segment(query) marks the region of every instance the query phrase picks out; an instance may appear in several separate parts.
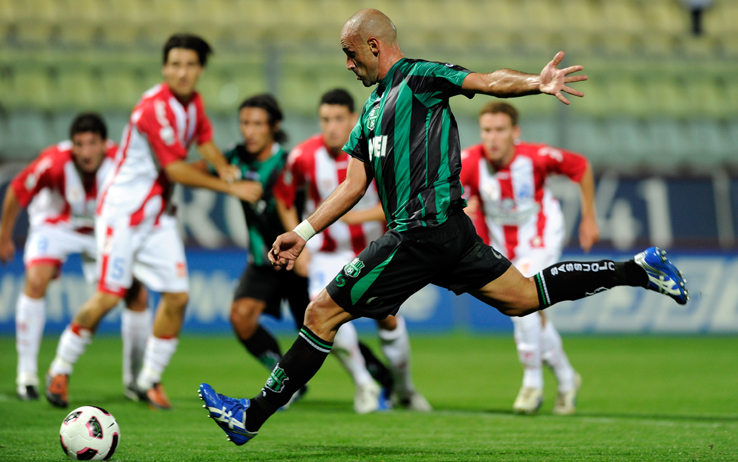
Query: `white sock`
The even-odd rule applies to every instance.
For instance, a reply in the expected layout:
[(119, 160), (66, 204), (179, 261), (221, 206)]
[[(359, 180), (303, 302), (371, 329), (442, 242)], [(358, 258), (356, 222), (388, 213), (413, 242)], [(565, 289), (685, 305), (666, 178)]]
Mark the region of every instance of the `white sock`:
[(168, 365), (177, 348), (178, 342), (178, 338), (167, 339), (157, 338), (151, 334), (147, 341), (143, 367), (137, 378), (137, 385), (140, 390), (148, 390), (161, 381), (161, 376), (164, 370)]
[(540, 314), (533, 313), (524, 317), (515, 317), (511, 318), (514, 326), (514, 337), (520, 361), (524, 368), (523, 387), (532, 387), (543, 390), (543, 381), (541, 357), (541, 350), (542, 320)]
[(37, 359), (45, 323), (45, 310), (46, 302), (44, 298), (38, 299), (31, 298), (21, 292), (16, 305), (16, 347), (18, 356), (17, 371), (17, 385), (30, 385), (39, 386)]
[(125, 308), (121, 315), (121, 332), (123, 344), (123, 385), (133, 384), (142, 367), (145, 353), (147, 340), (151, 334), (151, 318), (148, 310), (138, 312)]
[(397, 315), (397, 327), (393, 330), (378, 329), (378, 333), (381, 343), (381, 348), (389, 363), (389, 368), (392, 373), (395, 380), (395, 386), (399, 393), (409, 394), (415, 391), (411, 375), (410, 356), (411, 358), (409, 337), (403, 316)]
[(546, 325), (543, 329), (542, 339), (541, 343), (542, 347), (542, 359), (553, 371), (557, 379), (559, 392), (566, 392), (575, 388), (574, 378), (575, 372), (569, 361), (567, 356), (564, 351), (560, 335), (555, 328), (549, 318), (546, 319)]
[(355, 326), (350, 321), (340, 327), (336, 334), (331, 351), (334, 355), (349, 373), (357, 387), (370, 382), (373, 380), (366, 367), (365, 361), (360, 351), (358, 344), (358, 335)]
[(56, 356), (51, 365), (49, 371), (52, 376), (60, 374), (71, 375), (74, 365), (85, 350), (87, 346), (92, 341), (92, 333), (88, 329), (78, 328), (79, 334), (73, 332), (71, 324), (64, 331), (60, 339), (57, 349)]

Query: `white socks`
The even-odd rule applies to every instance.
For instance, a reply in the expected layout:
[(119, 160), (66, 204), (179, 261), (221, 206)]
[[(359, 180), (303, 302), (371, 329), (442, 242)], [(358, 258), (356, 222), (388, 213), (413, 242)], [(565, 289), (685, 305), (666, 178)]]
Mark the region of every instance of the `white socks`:
[(563, 393), (575, 389), (575, 372), (570, 363), (563, 349), (561, 338), (549, 318), (547, 318), (545, 328), (544, 326), (541, 342), (542, 358), (543, 362), (551, 368), (556, 376), (558, 383), (558, 392)]
[(178, 338), (166, 339), (158, 338), (152, 335), (147, 340), (143, 367), (137, 378), (137, 385), (140, 390), (148, 390), (161, 381), (161, 376), (164, 370), (168, 365), (177, 348), (178, 342)]
[(342, 325), (336, 333), (331, 351), (353, 378), (354, 384), (358, 387), (373, 381), (371, 376), (366, 367), (365, 361), (360, 351), (358, 344), (358, 335), (355, 327), (351, 321)]
[(123, 385), (133, 384), (143, 364), (147, 340), (151, 334), (151, 318), (148, 310), (137, 312), (126, 308), (122, 311), (121, 318), (121, 332), (123, 347)]
[(32, 385), (39, 386), (37, 359), (45, 323), (45, 309), (46, 303), (45, 298), (35, 299), (28, 297), (25, 293), (21, 293), (17, 300), (16, 311), (16, 347), (18, 356), (17, 371), (17, 385), (22, 386)]
[(543, 390), (543, 380), (541, 362), (541, 333), (542, 335), (541, 316), (537, 313), (533, 313), (524, 317), (512, 317), (514, 328), (514, 337), (520, 361), (524, 368), (523, 387), (530, 387)]
[(74, 332), (70, 324), (64, 331), (58, 344), (56, 356), (51, 365), (49, 371), (52, 376), (60, 374), (69, 375), (72, 373), (74, 365), (85, 350), (87, 346), (91, 341), (92, 334), (89, 330), (82, 328), (77, 328), (78, 333)]
[(517, 317), (512, 318), (514, 326), (514, 336), (520, 361), (524, 368), (523, 386), (543, 389), (542, 362), (551, 367), (558, 381), (558, 392), (564, 392), (569, 391), (575, 388), (574, 379), (575, 373), (563, 349), (561, 338), (549, 318), (546, 319), (546, 325), (542, 327), (542, 319), (540, 313), (534, 313), (521, 318)]
[(378, 329), (378, 333), (381, 343), (382, 350), (389, 363), (389, 368), (392, 373), (395, 380), (395, 386), (398, 392), (402, 395), (408, 395), (415, 391), (411, 376), (410, 359), (410, 344), (405, 322), (403, 317), (398, 315), (396, 328), (393, 330)]

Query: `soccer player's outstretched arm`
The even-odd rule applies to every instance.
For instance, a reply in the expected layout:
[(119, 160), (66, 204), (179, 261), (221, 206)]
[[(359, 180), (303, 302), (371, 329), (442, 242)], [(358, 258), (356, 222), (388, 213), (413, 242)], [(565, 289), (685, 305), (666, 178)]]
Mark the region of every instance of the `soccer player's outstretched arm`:
[(586, 169), (579, 183), (581, 194), (581, 220), (579, 228), (579, 238), (581, 248), (587, 253), (591, 248), (599, 239), (599, 229), (596, 220), (596, 216), (594, 194), (595, 189), (594, 184), (594, 179), (591, 165), (588, 161)]
[(229, 183), (240, 179), (240, 170), (234, 165), (229, 164), (221, 152), (212, 140), (199, 145), (197, 148), (202, 157), (208, 161), (214, 168), (220, 178)]
[(568, 99), (562, 94), (565, 92), (581, 98), (585, 94), (572, 88), (566, 84), (587, 80), (587, 75), (578, 75), (574, 76), (569, 74), (583, 70), (583, 66), (579, 65), (572, 66), (562, 69), (557, 68), (564, 57), (564, 52), (560, 51), (555, 56), (543, 69), (539, 75), (530, 74), (508, 69), (501, 69), (488, 74), (471, 73), (465, 79), (462, 86), (463, 90), (504, 98), (511, 97), (516, 97), (543, 93), (553, 95), (565, 104), (570, 104)]
[(11, 185), (8, 185), (3, 203), (2, 214), (0, 224), (0, 260), (3, 264), (12, 262), (15, 252), (15, 247), (12, 238), (12, 234), (19, 210), (20, 210), (20, 205), (17, 199), (14, 191)]
[[(308, 238), (328, 227), (352, 208), (364, 195), (370, 183), (370, 175), (367, 170), (370, 166), (354, 158), (350, 158), (346, 178), (306, 221), (302, 223), (292, 231), (283, 234), (277, 237), (269, 254), (269, 258), (273, 265), (279, 267), (284, 267), (289, 270), (293, 268), (296, 259), (302, 251)], [(306, 233), (304, 228), (309, 228), (309, 232)]]
[(164, 168), (166, 174), (170, 181), (193, 187), (200, 187), (233, 195), (241, 200), (249, 202), (254, 202), (258, 201), (262, 193), (261, 183), (254, 181), (239, 181), (230, 183), (201, 171), (181, 160), (168, 163)]

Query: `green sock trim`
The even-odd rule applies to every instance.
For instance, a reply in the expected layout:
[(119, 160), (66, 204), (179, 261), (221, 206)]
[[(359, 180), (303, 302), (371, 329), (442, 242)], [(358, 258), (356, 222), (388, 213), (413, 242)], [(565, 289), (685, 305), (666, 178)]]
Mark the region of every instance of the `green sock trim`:
[(329, 350), (332, 348), (332, 344), (327, 343), (323, 340), (319, 338), (314, 334), (306, 329), (302, 327), (300, 332), (304, 334), (311, 341), (321, 347)]

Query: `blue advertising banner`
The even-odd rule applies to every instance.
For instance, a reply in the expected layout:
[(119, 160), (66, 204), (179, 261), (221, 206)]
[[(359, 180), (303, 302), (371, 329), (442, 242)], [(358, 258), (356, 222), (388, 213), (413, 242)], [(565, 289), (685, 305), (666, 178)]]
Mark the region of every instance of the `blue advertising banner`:
[[(738, 256), (718, 253), (687, 253), (672, 251), (672, 258), (688, 278), (693, 300), (683, 307), (664, 296), (644, 290), (629, 288), (617, 288), (602, 294), (575, 302), (562, 303), (547, 310), (548, 315), (562, 332), (611, 333), (738, 333)], [(239, 249), (221, 250), (200, 250), (188, 249), (187, 253), (191, 289), (184, 331), (192, 333), (220, 333), (230, 335), (229, 312), (233, 290), (246, 261), (245, 252)], [(451, 292), (435, 286), (428, 286), (409, 299), (401, 309), (412, 332), (447, 332), (458, 329), (480, 332), (507, 332), (512, 330), (512, 322), (496, 310), (467, 295), (457, 297)], [(94, 292), (94, 287), (84, 281), (78, 256), (72, 256), (64, 266), (62, 277), (50, 285), (47, 296), (47, 334), (58, 335), (78, 308)], [(14, 334), (14, 315), (16, 299), (24, 284), (22, 256), (18, 255), (12, 265), (3, 267), (0, 276), (0, 334)], [(294, 323), (287, 309), (283, 306), (283, 320), (279, 322), (264, 316), (265, 325), (278, 332), (287, 333), (294, 331)], [(591, 260), (606, 258), (618, 260), (631, 258), (632, 254), (607, 254), (594, 255), (566, 254), (562, 259)], [(100, 332), (116, 332), (119, 328), (120, 308), (116, 308), (103, 322)], [(359, 330), (375, 331), (374, 321), (364, 319), (356, 322)]]

